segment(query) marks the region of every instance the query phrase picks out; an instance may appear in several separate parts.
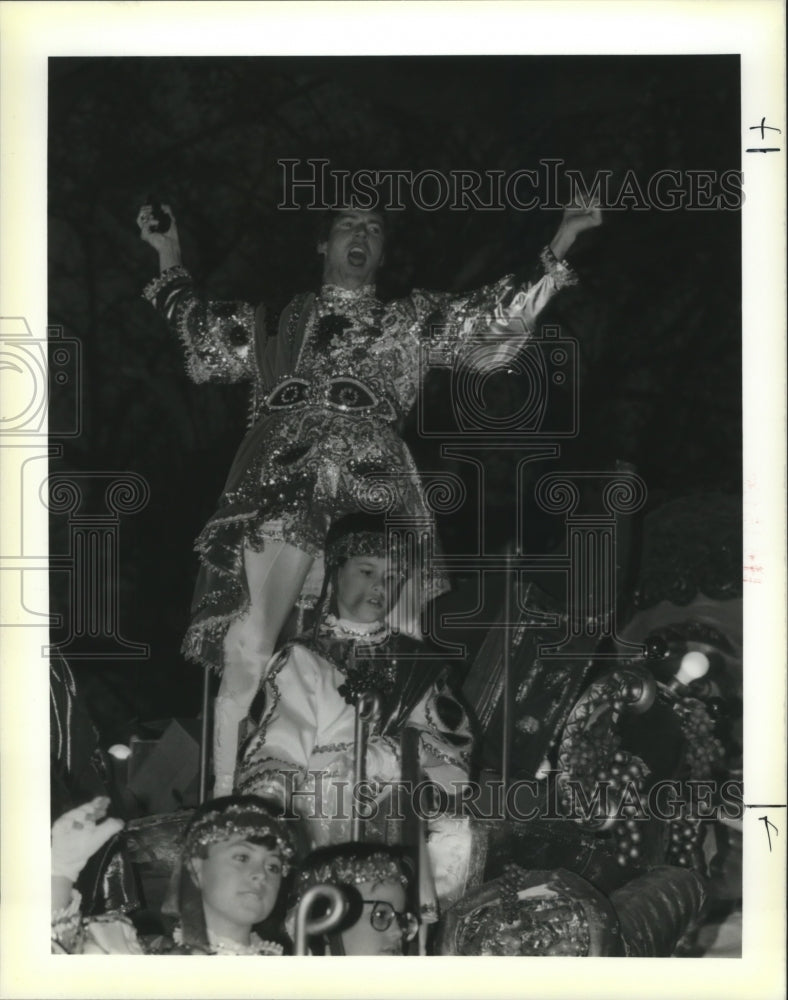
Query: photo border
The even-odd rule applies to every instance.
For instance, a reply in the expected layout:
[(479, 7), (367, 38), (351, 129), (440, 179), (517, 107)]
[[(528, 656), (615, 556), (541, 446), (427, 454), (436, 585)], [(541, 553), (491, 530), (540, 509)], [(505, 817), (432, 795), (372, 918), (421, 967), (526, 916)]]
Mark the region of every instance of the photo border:
[[(743, 265), (744, 551), (761, 567), (760, 580), (744, 582), (745, 676), (745, 803), (785, 802), (785, 107), (784, 4), (779, 0), (656, 3), (534, 2), (516, 3), (3, 3), (0, 9), (0, 142), (1, 196), (0, 317), (23, 317), (35, 338), (46, 332), (47, 57), (51, 56), (132, 55), (460, 54), (477, 55), (740, 53), (742, 73)], [(742, 959), (598, 961), (590, 967), (578, 959), (554, 958), (547, 964), (500, 958), (433, 958), (383, 969), (379, 959), (351, 958), (340, 968), (329, 959), (283, 959), (261, 966), (246, 959), (202, 958), (50, 956), (48, 949), (48, 745), (39, 717), (48, 701), (46, 671), (34, 669), (48, 640), (47, 628), (10, 628), (1, 636), (0, 713), (2, 784), (2, 908), (0, 994), (4, 997), (230, 997), (238, 995), (348, 997), (599, 997), (777, 997), (784, 991), (786, 810), (771, 815), (779, 830), (774, 851), (768, 851), (758, 809), (745, 811)], [(19, 483), (3, 477), (2, 568), (11, 565), (19, 547)], [(746, 156), (753, 125), (764, 117), (783, 130), (779, 155)], [(48, 609), (46, 572), (34, 572), (26, 580), (25, 599), (36, 609)], [(7, 450), (24, 444), (0, 442), (0, 470), (19, 455)], [(34, 527), (46, 553), (47, 525), (44, 511)], [(4, 603), (19, 600), (11, 590), (0, 590)]]

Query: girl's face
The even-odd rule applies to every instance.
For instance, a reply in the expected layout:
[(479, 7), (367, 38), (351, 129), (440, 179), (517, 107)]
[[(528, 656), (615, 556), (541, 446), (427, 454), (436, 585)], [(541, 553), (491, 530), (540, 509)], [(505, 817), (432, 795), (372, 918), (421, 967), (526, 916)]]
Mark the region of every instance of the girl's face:
[(216, 935), (248, 945), (252, 926), (270, 915), (276, 903), (282, 880), (282, 862), (279, 852), (236, 836), (210, 846), (207, 857), (190, 859), (195, 881), (201, 891), (207, 928)]
[(337, 570), (337, 609), (341, 618), (362, 623), (371, 623), (383, 619), (396, 602), (401, 585), (399, 575), (389, 568), (389, 563), (385, 558), (370, 556), (354, 556), (347, 559)]

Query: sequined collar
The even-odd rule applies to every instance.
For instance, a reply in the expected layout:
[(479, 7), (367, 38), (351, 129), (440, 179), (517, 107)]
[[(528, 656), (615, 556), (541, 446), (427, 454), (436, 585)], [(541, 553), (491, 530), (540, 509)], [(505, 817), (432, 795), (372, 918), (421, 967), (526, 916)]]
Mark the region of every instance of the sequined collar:
[(320, 300), (326, 303), (333, 302), (347, 304), (359, 301), (376, 301), (376, 286), (373, 284), (366, 284), (357, 289), (349, 289), (331, 284), (324, 284), (321, 288), (319, 295)]
[[(278, 943), (262, 940), (253, 930), (250, 935), (250, 941), (249, 945), (243, 945), (230, 939), (218, 936), (207, 930), (209, 951), (217, 955), (273, 955), (280, 956), (284, 953), (282, 946)], [(178, 926), (173, 929), (172, 937), (176, 944), (183, 945), (182, 927)]]
[(344, 619), (329, 614), (325, 616), (323, 625), (335, 638), (349, 640), (363, 640), (364, 644), (376, 644), (385, 640), (390, 633), (390, 627), (386, 621), (377, 621), (369, 623), (357, 622)]

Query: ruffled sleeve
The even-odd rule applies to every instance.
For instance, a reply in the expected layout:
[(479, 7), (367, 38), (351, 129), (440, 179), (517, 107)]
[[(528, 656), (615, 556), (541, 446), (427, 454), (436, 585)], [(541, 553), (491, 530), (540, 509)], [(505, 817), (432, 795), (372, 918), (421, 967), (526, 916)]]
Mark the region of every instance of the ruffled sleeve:
[(262, 315), (249, 304), (238, 301), (223, 301), (205, 300), (197, 295), (190, 273), (180, 265), (168, 269), (145, 287), (143, 295), (165, 319), (170, 327), (179, 337), (185, 349), (187, 373), (194, 382), (201, 383), (211, 381), (231, 383), (257, 379), (255, 355), (255, 324), (262, 325)]
[(546, 246), (540, 254), (538, 271), (531, 277), (523, 280), (511, 275), (459, 298), (446, 293), (414, 291), (411, 298), (419, 323), (420, 337), (427, 350), (428, 365), (450, 365), (465, 350), (462, 361), (474, 369), (499, 368), (533, 335), (539, 314), (560, 289), (577, 283), (577, 274), (565, 261), (559, 261)]

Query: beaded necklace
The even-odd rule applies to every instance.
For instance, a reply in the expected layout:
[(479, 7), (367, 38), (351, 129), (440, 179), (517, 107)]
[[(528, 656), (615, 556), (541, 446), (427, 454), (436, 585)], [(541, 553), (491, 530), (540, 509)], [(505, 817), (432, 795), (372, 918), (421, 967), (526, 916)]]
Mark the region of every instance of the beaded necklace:
[[(246, 946), (230, 939), (219, 936), (208, 930), (208, 953), (216, 955), (270, 955), (281, 956), (283, 952), (282, 944), (263, 940), (254, 931), (250, 932), (250, 943)], [(172, 939), (177, 945), (182, 946), (184, 942), (181, 926), (176, 926), (172, 933)]]

